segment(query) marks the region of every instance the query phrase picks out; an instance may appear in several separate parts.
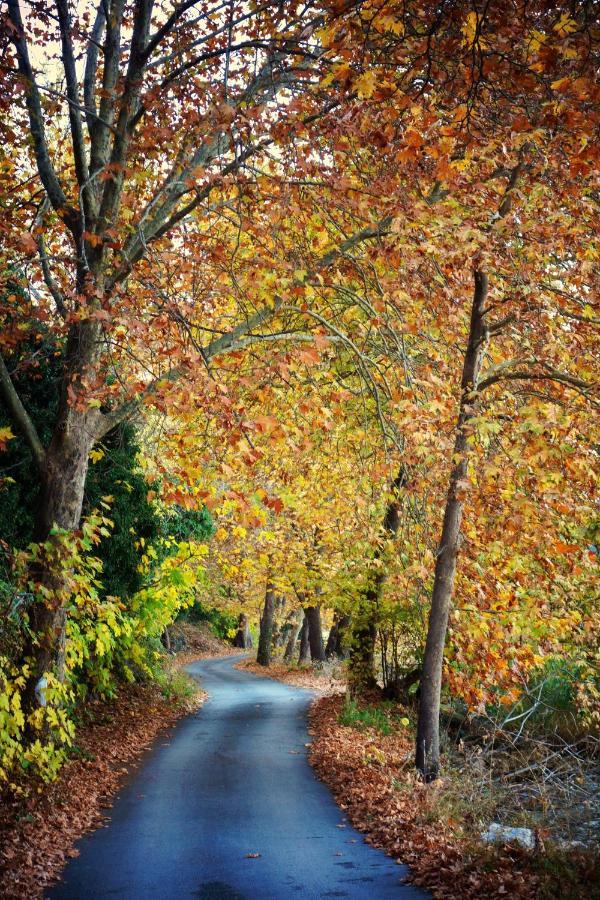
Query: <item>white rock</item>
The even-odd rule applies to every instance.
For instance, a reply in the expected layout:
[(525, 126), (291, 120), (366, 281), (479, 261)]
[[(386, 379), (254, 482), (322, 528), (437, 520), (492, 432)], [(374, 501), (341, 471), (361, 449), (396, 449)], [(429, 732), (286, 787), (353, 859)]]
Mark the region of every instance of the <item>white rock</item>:
[(535, 850), (535, 836), (533, 830), (526, 828), (510, 827), (501, 825), (497, 823), (491, 823), (487, 832), (481, 834), (482, 840), (487, 843), (498, 844), (518, 844), (526, 849), (531, 850)]

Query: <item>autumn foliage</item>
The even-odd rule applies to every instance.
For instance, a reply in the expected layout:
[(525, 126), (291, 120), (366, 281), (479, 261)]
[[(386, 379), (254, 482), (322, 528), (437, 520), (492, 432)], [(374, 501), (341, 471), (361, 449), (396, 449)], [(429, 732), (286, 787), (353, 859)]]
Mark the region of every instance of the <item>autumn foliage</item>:
[[(2, 22), (0, 192), (0, 451), (21, 440), (40, 501), (29, 547), (3, 546), (0, 664), (0, 778), (16, 786), (27, 772), (53, 779), (73, 742), (75, 705), (91, 693), (111, 694), (122, 679), (152, 678), (159, 666), (161, 637), (184, 608), (202, 603), (258, 622), (268, 593), (280, 634), (289, 637), (307, 609), (344, 626), (352, 684), (398, 691), (408, 673), (421, 686), (416, 764), (427, 780), (438, 774), (440, 702), (476, 713), (518, 702), (528, 684), (563, 660), (579, 729), (598, 728), (598, 403), (599, 33), (597, 3), (452, 2), (179, 3), (132, 0), (54, 4), (9, 0)], [(132, 469), (159, 524), (152, 541), (136, 533), (137, 590), (107, 595), (96, 550), (101, 541), (120, 540), (110, 493), (88, 510), (89, 469), (109, 455), (125, 422), (135, 427), (139, 449)], [(55, 366), (52, 421), (36, 420), (31, 399), (49, 361)], [(18, 468), (0, 468), (0, 495), (20, 478)], [(196, 518), (209, 515), (212, 527), (198, 531)]]

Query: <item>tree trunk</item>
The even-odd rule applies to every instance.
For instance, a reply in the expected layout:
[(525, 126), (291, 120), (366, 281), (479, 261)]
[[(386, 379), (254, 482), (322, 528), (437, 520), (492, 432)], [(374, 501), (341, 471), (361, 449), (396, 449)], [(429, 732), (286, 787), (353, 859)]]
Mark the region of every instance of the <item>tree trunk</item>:
[(282, 645), (285, 640), (284, 624), (282, 623), (281, 619), (286, 603), (285, 597), (278, 597), (275, 602), (275, 606), (274, 623), (272, 633), (272, 648), (275, 650)]
[(252, 639), (250, 631), (248, 616), (242, 612), (239, 617), (237, 633), (233, 641), (233, 646), (243, 649), (252, 649)]
[(327, 659), (331, 658), (335, 652), (334, 648), (335, 648), (338, 638), (339, 627), (337, 614), (336, 614), (331, 628), (328, 637), (325, 648), (325, 654)]
[(67, 573), (62, 567), (61, 533), (75, 531), (79, 528), (90, 452), (94, 442), (95, 416), (67, 408), (59, 422), (45, 456), (45, 469), (42, 476), (42, 492), (36, 527), (36, 542), (48, 545), (43, 557), (32, 565), (30, 578), (44, 589), (45, 600), (38, 596), (29, 611), (29, 634), (23, 647), (23, 658), (30, 662), (30, 674), (24, 692), (24, 707), (29, 713), (36, 705), (35, 688), (41, 678), (52, 671), (61, 681), (64, 676), (64, 662), (66, 631), (66, 615), (65, 606), (68, 600)]
[(308, 637), (311, 657), (314, 662), (321, 662), (325, 661), (325, 653), (322, 630), (321, 615), (320, 604), (315, 606), (305, 607), (305, 614), (308, 625)]
[(433, 781), (438, 776), (440, 755), (439, 740), (439, 720), (444, 650), (450, 607), (453, 595), (457, 558), (460, 545), (460, 534), (464, 496), (467, 488), (468, 444), (472, 421), (477, 411), (477, 385), (486, 339), (484, 320), (484, 310), (488, 286), (487, 275), (476, 271), (469, 337), (464, 361), (461, 385), (461, 395), (453, 459), (442, 529), (436, 561), (434, 582), (420, 689), (420, 697), (416, 749), (416, 766), (426, 781)]
[(329, 634), (325, 650), (325, 654), (328, 659), (336, 656), (341, 659), (347, 658), (348, 653), (344, 645), (345, 634), (350, 624), (350, 616), (346, 615), (336, 616)]
[[(348, 677), (350, 692), (354, 695), (363, 693), (377, 687), (377, 681), (375, 669), (375, 646), (377, 631), (375, 623), (371, 620), (375, 614), (377, 607), (369, 608), (378, 596), (374, 591), (369, 591), (365, 598), (366, 611), (364, 608), (359, 615), (364, 624), (356, 624), (353, 630)], [(364, 617), (368, 617), (366, 622)]]
[(269, 580), (267, 583), (263, 613), (260, 622), (260, 632), (257, 656), (257, 662), (261, 665), (267, 667), (270, 665), (271, 657), (271, 649), (273, 628), (275, 607), (275, 592), (272, 584)]
[[(355, 616), (349, 667), (349, 685), (352, 693), (357, 694), (373, 689), (377, 686), (375, 667), (375, 645), (377, 633), (377, 613), (386, 576), (384, 568), (380, 567), (377, 571), (370, 586), (366, 591), (358, 612)], [(402, 465), (392, 485), (392, 497), (387, 507), (383, 522), (384, 537), (394, 537), (397, 533), (400, 521), (400, 505), (399, 492), (405, 486), (408, 476), (406, 468)], [(374, 557), (376, 561), (381, 559), (384, 543), (380, 543), (375, 550)]]
[(295, 620), (291, 623), (291, 627), (284, 655), (284, 660), (288, 662), (292, 660), (296, 645), (304, 620), (304, 614), (301, 610), (296, 613)]
[(310, 657), (309, 630), (309, 623), (306, 615), (304, 612), (300, 636), (299, 664), (308, 661)]

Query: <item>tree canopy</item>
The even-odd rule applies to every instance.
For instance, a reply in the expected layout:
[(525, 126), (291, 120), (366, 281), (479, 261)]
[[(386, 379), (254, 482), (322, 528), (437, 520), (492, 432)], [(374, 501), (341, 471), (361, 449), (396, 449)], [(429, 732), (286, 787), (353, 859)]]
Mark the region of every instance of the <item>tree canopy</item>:
[[(84, 689), (114, 691), (117, 679), (152, 673), (161, 635), (182, 609), (200, 600), (233, 616), (258, 614), (278, 601), (288, 628), (301, 609), (351, 623), (353, 689), (377, 683), (376, 646), (383, 654), (386, 688), (416, 669), (421, 683), (416, 763), (427, 780), (439, 770), (439, 708), (443, 690), (474, 710), (515, 700), (531, 676), (558, 656), (571, 658), (581, 677), (580, 715), (598, 722), (598, 686), (591, 674), (599, 649), (596, 623), (598, 430), (599, 4), (337, 0), (304, 3), (113, 0), (78, 3), (9, 0), (3, 22), (0, 262), (0, 500), (6, 513), (1, 536), (6, 565), (2, 620), (18, 633), (0, 656), (0, 769), (6, 779), (24, 763), (52, 776), (74, 736), (70, 700)], [(42, 680), (48, 684), (46, 706), (38, 702)]]

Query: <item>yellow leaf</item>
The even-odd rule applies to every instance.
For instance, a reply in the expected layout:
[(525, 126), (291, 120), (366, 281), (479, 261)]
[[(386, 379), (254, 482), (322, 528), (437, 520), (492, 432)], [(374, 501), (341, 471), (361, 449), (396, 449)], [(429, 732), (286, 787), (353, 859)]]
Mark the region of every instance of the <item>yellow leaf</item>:
[(10, 427), (0, 427), (0, 450), (4, 449), (7, 442), (15, 438), (15, 436), (12, 431)]
[(565, 36), (576, 31), (578, 27), (576, 21), (570, 17), (569, 12), (563, 12), (559, 20), (554, 26), (554, 30), (561, 36)]
[(370, 98), (373, 94), (376, 86), (377, 75), (372, 69), (365, 72), (354, 81), (353, 86), (356, 91), (359, 98), (364, 99)]
[(470, 11), (468, 14), (461, 30), (466, 44), (472, 44), (476, 34), (478, 22), (478, 17), (476, 11)]

